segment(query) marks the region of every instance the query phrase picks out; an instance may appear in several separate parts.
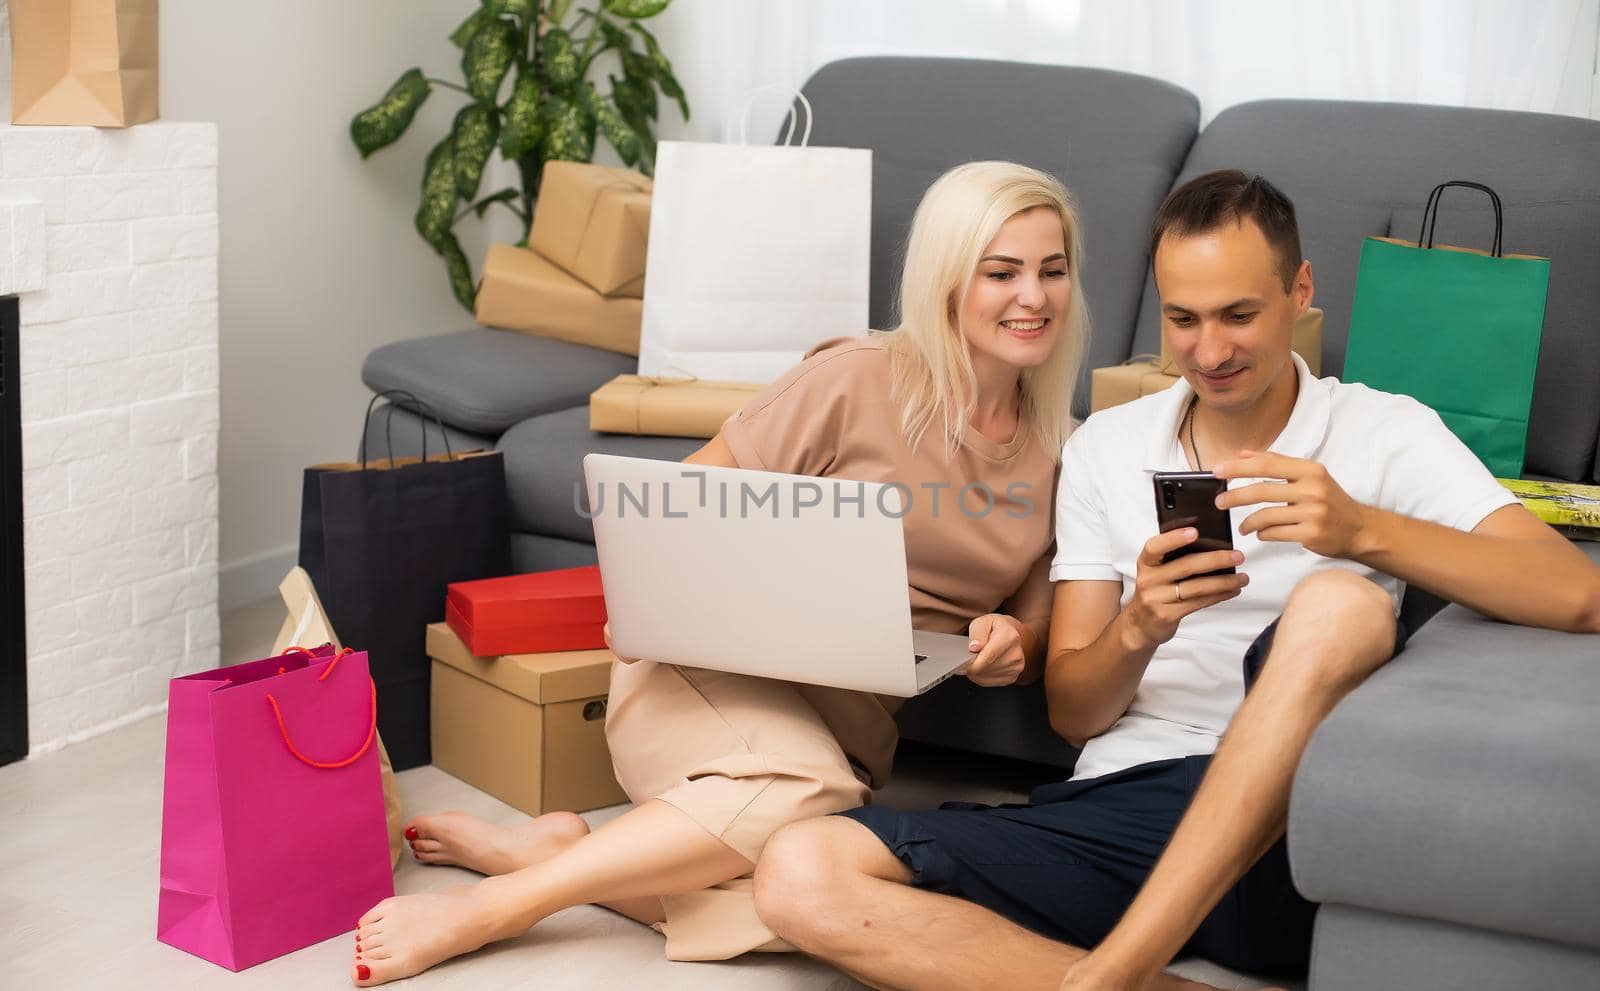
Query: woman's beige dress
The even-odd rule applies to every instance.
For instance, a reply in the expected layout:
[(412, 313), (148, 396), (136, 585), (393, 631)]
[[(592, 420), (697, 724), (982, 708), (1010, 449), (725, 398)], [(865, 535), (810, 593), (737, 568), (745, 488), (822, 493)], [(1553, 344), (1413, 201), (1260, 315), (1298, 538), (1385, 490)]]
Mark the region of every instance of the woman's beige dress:
[[(1024, 428), (1003, 445), (970, 430), (953, 460), (944, 456), (936, 428), (914, 452), (902, 438), (899, 407), (890, 399), (890, 355), (872, 339), (849, 339), (821, 346), (726, 423), (720, 432), (741, 468), (902, 484), (911, 492), (904, 523), (913, 623), (916, 628), (962, 635), (977, 616), (1000, 611), (1044, 633), (1050, 610), (1048, 568), (1056, 461)], [(887, 779), (898, 734), (891, 714), (899, 701), (859, 692), (803, 685), (645, 661), (613, 665), (606, 732), (618, 780), (635, 803), (655, 798), (671, 804), (753, 863), (772, 833), (788, 823), (861, 806)], [(758, 920), (747, 876), (708, 890), (664, 898), (667, 956), (675, 960), (723, 960), (751, 950), (789, 949)]]

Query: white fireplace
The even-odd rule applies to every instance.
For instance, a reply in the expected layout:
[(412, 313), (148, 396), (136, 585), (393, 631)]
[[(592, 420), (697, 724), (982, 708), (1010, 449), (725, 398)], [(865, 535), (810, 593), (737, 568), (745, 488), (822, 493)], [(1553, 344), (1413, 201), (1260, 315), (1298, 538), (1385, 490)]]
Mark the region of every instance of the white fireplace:
[(0, 125), (0, 295), (19, 296), (26, 643), (30, 755), (37, 755), (161, 710), (170, 678), (218, 664), (217, 553), (218, 303), (217, 129), (213, 124), (160, 121), (123, 130)]

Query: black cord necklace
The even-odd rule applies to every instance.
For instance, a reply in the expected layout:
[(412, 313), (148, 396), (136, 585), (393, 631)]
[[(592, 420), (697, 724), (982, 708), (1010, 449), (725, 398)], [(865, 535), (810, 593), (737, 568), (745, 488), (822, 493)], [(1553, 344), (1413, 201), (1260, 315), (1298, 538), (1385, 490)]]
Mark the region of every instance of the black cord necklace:
[(1189, 445), (1194, 458), (1196, 469), (1200, 471), (1205, 471), (1195, 440), (1194, 429), (1194, 423), (1198, 397), (1194, 397), (1190, 403), (1186, 417)]

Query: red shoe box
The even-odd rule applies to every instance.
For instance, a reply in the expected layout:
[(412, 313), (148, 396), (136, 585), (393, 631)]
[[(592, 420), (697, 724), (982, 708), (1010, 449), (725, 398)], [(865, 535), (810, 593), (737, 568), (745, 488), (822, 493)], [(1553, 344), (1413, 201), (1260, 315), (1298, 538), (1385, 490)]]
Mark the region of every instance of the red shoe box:
[(475, 656), (487, 657), (500, 655), (600, 649), (604, 647), (605, 604), (598, 566), (576, 568), (457, 583), (448, 586), (445, 621)]

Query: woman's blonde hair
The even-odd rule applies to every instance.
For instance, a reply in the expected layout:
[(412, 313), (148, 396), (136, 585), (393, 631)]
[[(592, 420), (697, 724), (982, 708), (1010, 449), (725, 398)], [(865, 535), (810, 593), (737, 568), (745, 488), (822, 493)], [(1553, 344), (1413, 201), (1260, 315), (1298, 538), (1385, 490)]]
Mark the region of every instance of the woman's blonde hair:
[(1007, 219), (1037, 206), (1051, 209), (1061, 220), (1071, 295), (1058, 341), (1044, 364), (1021, 371), (1021, 425), (1031, 430), (1043, 448), (1057, 458), (1072, 424), (1070, 408), (1088, 334), (1087, 306), (1079, 276), (1081, 249), (1078, 218), (1069, 193), (1056, 179), (1040, 171), (1011, 162), (985, 161), (963, 164), (948, 171), (930, 186), (915, 212), (908, 240), (899, 298), (899, 324), (882, 338), (892, 357), (893, 394), (902, 407), (902, 432), (914, 449), (935, 424), (949, 457), (960, 447), (976, 404), (976, 377), (957, 318), (983, 252)]

